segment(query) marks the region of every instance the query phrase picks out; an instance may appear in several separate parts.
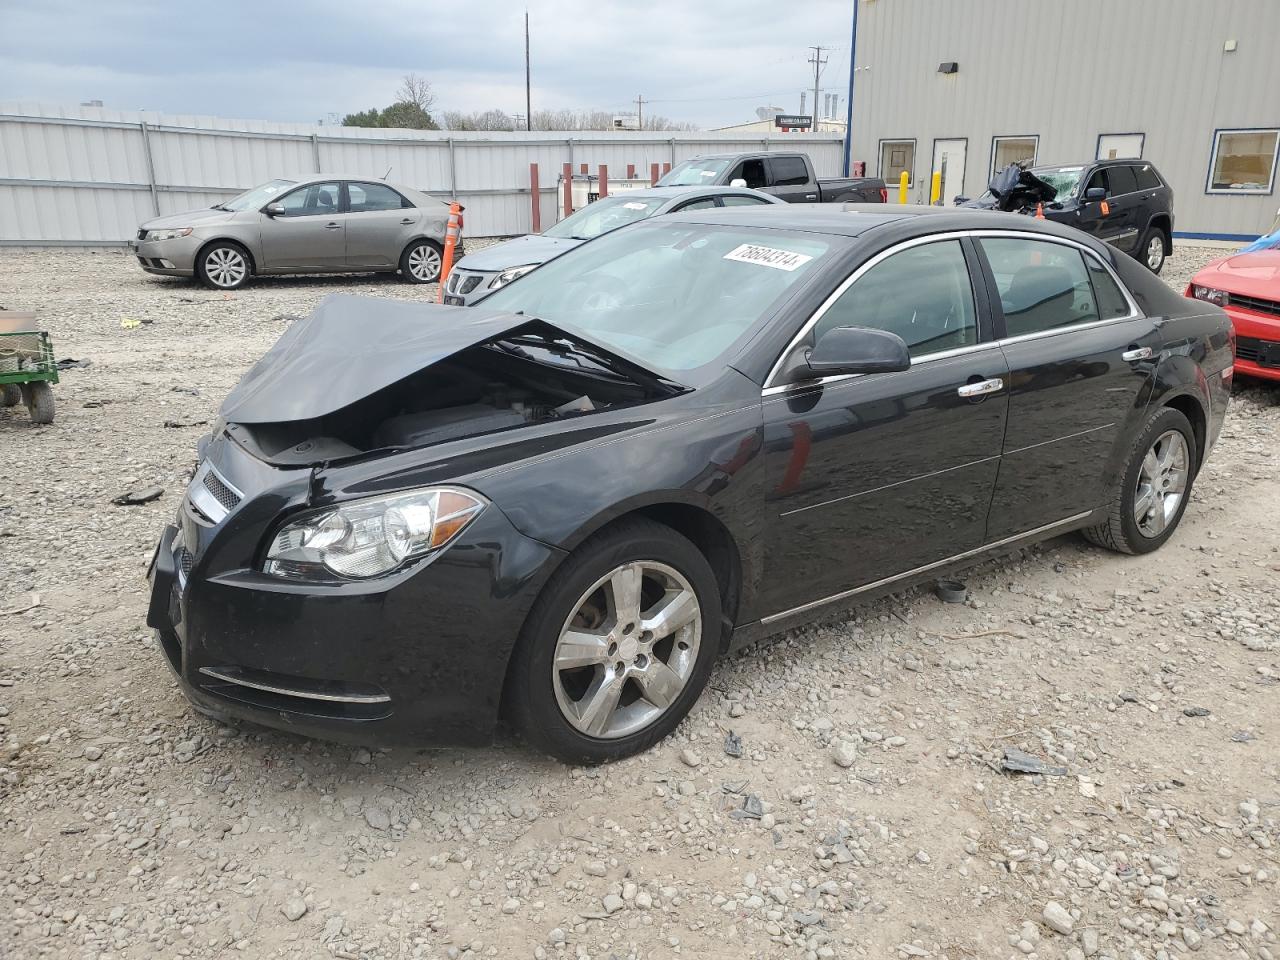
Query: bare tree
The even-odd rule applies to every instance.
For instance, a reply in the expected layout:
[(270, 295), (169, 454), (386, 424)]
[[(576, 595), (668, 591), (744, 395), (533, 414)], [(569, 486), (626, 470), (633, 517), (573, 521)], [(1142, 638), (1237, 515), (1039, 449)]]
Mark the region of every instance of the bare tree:
[(463, 131), (514, 131), (516, 127), (514, 119), (502, 110), (491, 109), (486, 111), (465, 113), (458, 111), (445, 111), (442, 115), (445, 127), (450, 130)]
[(415, 105), (424, 113), (429, 114), (437, 99), (428, 80), (414, 73), (410, 73), (403, 77), (401, 85), (396, 94), (397, 102), (409, 103)]

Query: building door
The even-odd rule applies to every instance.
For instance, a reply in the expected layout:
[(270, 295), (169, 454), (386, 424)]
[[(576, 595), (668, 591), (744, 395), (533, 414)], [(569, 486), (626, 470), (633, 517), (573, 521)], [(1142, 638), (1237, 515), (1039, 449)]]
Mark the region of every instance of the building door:
[(943, 205), (949, 205), (956, 195), (964, 193), (964, 183), (967, 141), (963, 139), (934, 140), (933, 162), (931, 172), (942, 172), (941, 197)]
[(1135, 134), (1105, 134), (1099, 136), (1096, 160), (1118, 159), (1138, 159), (1142, 157), (1145, 135), (1136, 132)]

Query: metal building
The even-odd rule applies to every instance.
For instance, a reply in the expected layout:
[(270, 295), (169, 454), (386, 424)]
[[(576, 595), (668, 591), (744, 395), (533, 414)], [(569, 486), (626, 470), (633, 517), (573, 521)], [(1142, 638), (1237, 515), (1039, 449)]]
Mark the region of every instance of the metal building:
[(927, 202), (931, 173), (946, 164), (943, 199), (981, 194), (994, 168), (1028, 156), (1040, 163), (1088, 161), (1096, 157), (1140, 157), (1152, 161), (1175, 191), (1175, 237), (1242, 241), (1268, 231), (1280, 208), (1275, 178), (1280, 134), (1280, 0), (1075, 0), (1053, 3), (1036, 0), (852, 0), (858, 7), (852, 155), (894, 184), (904, 168), (911, 177), (911, 200)]

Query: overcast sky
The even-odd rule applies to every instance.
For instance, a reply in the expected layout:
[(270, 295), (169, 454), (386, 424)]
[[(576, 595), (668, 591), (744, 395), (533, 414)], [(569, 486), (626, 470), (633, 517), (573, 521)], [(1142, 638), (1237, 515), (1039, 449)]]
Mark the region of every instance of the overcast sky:
[[(220, 0), (198, 4), (169, 0), (0, 0), (0, 98), (70, 104), (98, 98), (111, 108), (309, 122), (391, 102), (402, 74), (413, 71), (430, 79), (438, 95), (437, 109), (524, 111), (523, 4), (489, 0), (443, 2), (387, 0), (282, 3)], [(847, 79), (851, 0), (812, 0), (789, 8), (761, 0), (647, 0), (625, 3), (530, 0), (534, 109), (594, 108), (623, 113), (638, 93), (655, 102), (645, 110), (710, 127), (753, 119), (756, 107), (769, 104), (797, 111), (800, 91), (813, 87), (808, 45), (833, 46), (823, 77), (824, 91), (842, 90)]]

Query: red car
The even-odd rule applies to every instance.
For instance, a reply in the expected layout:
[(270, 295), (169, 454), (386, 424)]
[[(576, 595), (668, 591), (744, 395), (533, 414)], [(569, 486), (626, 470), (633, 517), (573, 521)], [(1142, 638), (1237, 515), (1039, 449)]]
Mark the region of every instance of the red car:
[(1207, 301), (1224, 308), (1232, 320), (1236, 338), (1235, 372), (1280, 382), (1280, 246), (1238, 253), (1212, 262), (1197, 273), (1186, 290), (1186, 296)]

